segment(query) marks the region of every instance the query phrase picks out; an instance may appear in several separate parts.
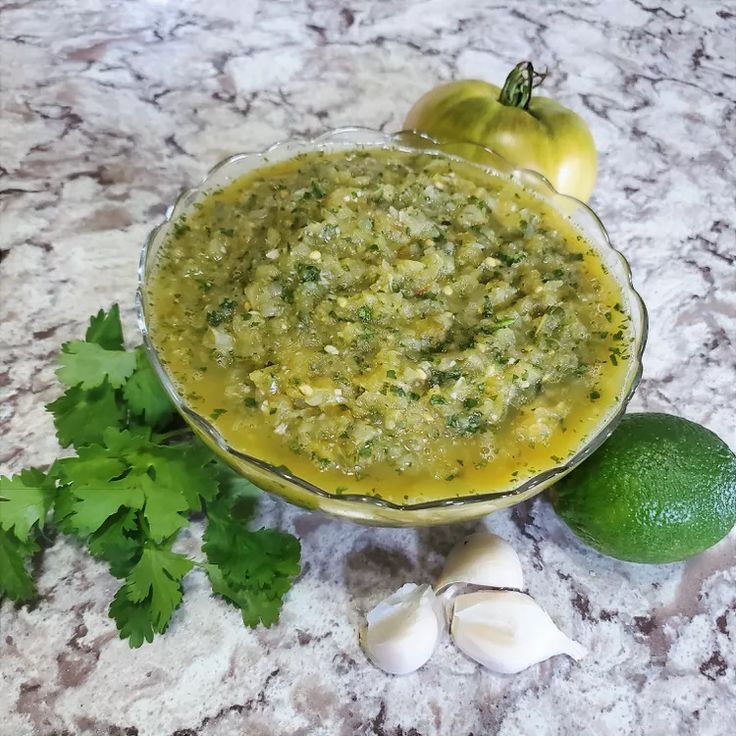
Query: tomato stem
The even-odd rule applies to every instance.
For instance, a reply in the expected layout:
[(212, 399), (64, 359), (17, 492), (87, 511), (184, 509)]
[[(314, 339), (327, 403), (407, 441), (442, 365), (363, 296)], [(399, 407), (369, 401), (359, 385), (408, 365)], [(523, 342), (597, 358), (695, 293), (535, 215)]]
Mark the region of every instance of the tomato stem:
[(547, 72), (540, 73), (535, 71), (531, 61), (525, 61), (517, 64), (511, 71), (505, 81), (499, 97), (499, 102), (504, 105), (527, 110), (531, 100), (533, 88), (539, 86), (546, 77)]

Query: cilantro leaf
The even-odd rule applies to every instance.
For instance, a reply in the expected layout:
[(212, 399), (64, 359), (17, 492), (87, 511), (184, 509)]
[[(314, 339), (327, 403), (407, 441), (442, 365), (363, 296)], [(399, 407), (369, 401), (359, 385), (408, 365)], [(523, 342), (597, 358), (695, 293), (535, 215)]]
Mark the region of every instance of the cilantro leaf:
[(200, 497), (206, 500), (214, 498), (218, 490), (217, 476), (214, 470), (214, 457), (211, 451), (200, 442), (186, 442), (173, 445), (158, 444), (150, 439), (150, 428), (136, 427), (135, 429), (119, 432), (111, 428), (104, 435), (104, 441), (110, 453), (116, 455), (127, 464), (141, 471), (148, 471), (156, 480), (157, 486), (180, 490), (186, 499), (190, 510), (197, 511), (201, 509)]
[(221, 595), (240, 608), (244, 623), (249, 626), (256, 626), (259, 622), (269, 626), (277, 621), (284, 596), (291, 586), (293, 579), (299, 572), (300, 545), (298, 540), (291, 535), (276, 530), (266, 529), (251, 531), (245, 527), (243, 518), (238, 518), (238, 509), (248, 511), (248, 507), (238, 506), (245, 498), (237, 496), (218, 498), (207, 506), (208, 525), (203, 538), (203, 549), (208, 559), (207, 570), (214, 593)]
[(220, 567), (215, 565), (210, 565), (207, 569), (212, 589), (214, 593), (221, 596), (240, 609), (243, 622), (246, 626), (254, 628), (261, 622), (265, 627), (269, 627), (278, 621), (282, 601), (281, 597), (272, 597), (263, 591), (238, 589), (230, 585), (224, 576)]
[(98, 530), (109, 517), (116, 513), (122, 505), (140, 509), (144, 501), (143, 493), (135, 478), (128, 479), (126, 463), (105, 447), (97, 444), (78, 448), (78, 456), (57, 461), (56, 469), (61, 487), (57, 493), (55, 508), (55, 521), (65, 533), (72, 533), (84, 537)]
[(112, 516), (122, 508), (142, 510), (147, 526), (146, 534), (154, 541), (161, 542), (185, 526), (187, 522), (184, 512), (201, 510), (201, 499), (212, 499), (217, 492), (218, 486), (211, 452), (201, 444), (160, 445), (150, 441), (150, 428), (138, 427), (133, 430), (120, 431), (110, 427), (103, 434), (103, 445), (92, 445), (78, 448), (78, 458), (68, 458), (58, 463), (62, 486), (57, 516), (65, 531), (84, 536), (94, 533)]
[(150, 538), (157, 542), (161, 542), (187, 525), (189, 521), (180, 513), (188, 510), (189, 505), (183, 495), (178, 489), (170, 487), (161, 487), (148, 476), (144, 474), (141, 478), (141, 483), (145, 496), (145, 505), (144, 514), (148, 523)]
[(201, 499), (210, 500), (216, 496), (218, 489), (218, 479), (214, 467), (214, 455), (203, 443), (181, 443), (174, 445), (164, 445), (153, 442), (150, 438), (150, 428), (137, 427), (132, 430), (117, 431), (112, 428), (104, 433), (104, 441), (109, 453), (118, 457), (123, 462), (141, 472), (148, 472), (156, 481), (157, 488), (183, 494), (190, 511), (199, 511), (201, 507)]
[(182, 443), (178, 445), (168, 446), (154, 445), (155, 450), (150, 453), (150, 461), (155, 473), (157, 487), (180, 491), (186, 500), (188, 509), (193, 512), (201, 510), (201, 499), (210, 500), (215, 497), (218, 491), (218, 481), (212, 452), (201, 443), (191, 444)]
[(143, 426), (136, 426), (131, 428), (120, 430), (113, 427), (108, 428), (103, 434), (103, 445), (108, 448), (110, 454), (119, 456), (135, 463), (137, 455), (149, 448), (151, 435), (151, 428)]
[(96, 343), (77, 340), (65, 343), (59, 356), (60, 367), (56, 370), (56, 374), (60, 381), (68, 387), (78, 386), (84, 389), (91, 389), (101, 385), (106, 377), (113, 388), (120, 388), (131, 375), (135, 369), (136, 361), (135, 353), (117, 350), (107, 350)]
[(231, 505), (231, 513), (244, 524), (251, 520), (254, 515), (258, 498), (262, 495), (263, 491), (247, 479), (222, 462), (218, 462), (212, 467), (219, 486), (219, 498)]
[(19, 474), (9, 478), (4, 476), (0, 476), (0, 527), (6, 531), (13, 531), (16, 538), (23, 543), (30, 539), (32, 526), (37, 525), (42, 528), (52, 500), (53, 492), (50, 483), (42, 472), (34, 469), (25, 469)]
[(135, 352), (136, 358), (136, 368), (132, 375), (127, 381), (123, 389), (123, 395), (132, 413), (143, 418), (147, 425), (154, 426), (163, 424), (174, 416), (175, 409), (164, 389), (153, 367), (148, 359), (144, 347), (138, 347)]
[(53, 520), (58, 529), (66, 534), (75, 534), (76, 531), (71, 520), (74, 506), (77, 500), (71, 491), (70, 486), (60, 486), (56, 493), (53, 514)]
[(74, 488), (72, 491), (77, 500), (72, 507), (72, 515), (70, 521), (79, 536), (86, 536), (98, 530), (106, 521), (123, 507), (135, 509), (141, 509), (145, 502), (145, 497), (137, 478), (131, 480), (125, 479), (118, 481), (112, 481), (92, 487)]
[(166, 630), (173, 612), (180, 604), (183, 596), (181, 580), (193, 566), (192, 562), (183, 556), (161, 548), (146, 545), (138, 561), (128, 574), (125, 583), (116, 593), (109, 610), (110, 615), (116, 622), (121, 638), (127, 638), (131, 647), (136, 648), (142, 645), (143, 641), (152, 642), (155, 633), (162, 633)]
[(159, 633), (165, 630), (174, 611), (181, 602), (183, 594), (181, 580), (193, 567), (192, 561), (183, 556), (164, 549), (146, 545), (139, 560), (126, 577), (126, 591), (129, 600), (134, 603), (146, 603), (154, 630)]
[(62, 447), (73, 445), (77, 447), (101, 441), (104, 430), (110, 426), (121, 427), (125, 418), (124, 409), (117, 403), (115, 391), (105, 379), (100, 386), (90, 390), (85, 390), (78, 387), (68, 388), (64, 394), (46, 406), (47, 410), (53, 414), (58, 440)]
[(0, 601), (4, 595), (14, 601), (26, 601), (31, 599), (35, 596), (36, 590), (31, 576), (26, 567), (24, 558), (34, 553), (38, 548), (32, 540), (26, 543), (21, 542), (11, 532), (0, 529)]
[(134, 603), (128, 596), (127, 587), (124, 583), (118, 590), (113, 599), (109, 608), (109, 616), (115, 620), (121, 639), (127, 639), (131, 648), (138, 648), (146, 641), (152, 643), (155, 633), (149, 607), (144, 603)]
[(95, 556), (108, 562), (111, 574), (117, 577), (123, 577), (128, 574), (141, 553), (145, 538), (140, 528), (135, 510), (129, 509), (122, 509), (108, 519), (91, 537), (88, 543), (89, 550)]
[(293, 536), (275, 529), (261, 529), (256, 531), (246, 531), (236, 535), (237, 542), (240, 546), (235, 555), (225, 556), (223, 548), (217, 549), (214, 555), (228, 583), (238, 589), (269, 592), (272, 596), (280, 598), (288, 591), (292, 580), (299, 572), (299, 543)]
[(110, 452), (108, 448), (97, 444), (78, 448), (76, 457), (65, 458), (57, 462), (57, 473), (61, 483), (87, 487), (97, 484), (103, 485), (107, 482), (122, 475), (126, 468), (126, 463)]
[(113, 304), (108, 313), (100, 309), (96, 316), (91, 317), (89, 326), (86, 332), (85, 339), (88, 342), (97, 344), (106, 350), (123, 350), (123, 336), (118, 304)]

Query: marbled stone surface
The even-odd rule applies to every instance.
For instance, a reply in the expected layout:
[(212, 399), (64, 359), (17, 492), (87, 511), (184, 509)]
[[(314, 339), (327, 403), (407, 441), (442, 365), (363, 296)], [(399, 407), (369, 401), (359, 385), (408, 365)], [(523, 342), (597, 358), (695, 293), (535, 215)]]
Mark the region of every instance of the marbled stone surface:
[[(736, 5), (732, 2), (571, 1), (554, 3), (465, 0), (307, 0), (303, 2), (205, 0), (23, 0), (0, 3), (2, 261), (1, 270), (0, 472), (49, 463), (59, 452), (44, 404), (59, 393), (52, 373), (59, 342), (80, 335), (89, 313), (119, 300), (131, 335), (137, 256), (144, 237), (179, 189), (198, 180), (209, 166), (227, 154), (348, 123), (396, 130), (413, 99), (440, 80), (474, 75), (499, 82), (514, 62), (528, 57), (551, 69), (546, 92), (577, 109), (589, 122), (600, 151), (600, 177), (592, 204), (629, 260), (652, 319), (643, 380), (632, 407), (678, 413), (709, 426), (736, 448), (736, 231), (733, 220), (736, 185)], [(450, 545), (475, 525), (423, 530), (382, 530), (339, 523), (266, 500), (262, 518), (302, 537), (304, 569), (274, 629), (243, 629), (236, 611), (211, 596), (200, 572), (186, 578), (186, 599), (166, 635), (135, 652), (119, 639), (105, 611), (118, 582), (73, 543), (59, 539), (37, 563), (41, 600), (29, 607), (0, 607), (0, 735), (5, 736), (97, 735), (180, 736), (274, 736), (300, 734), (398, 736), (578, 733), (718, 736), (731, 732), (736, 715), (736, 533), (709, 552), (684, 564), (651, 567), (613, 562), (578, 544), (541, 498), (488, 518), (483, 524), (511, 540), (522, 556), (530, 590), (563, 629), (590, 649), (580, 665), (560, 656), (511, 678), (484, 672), (446, 643), (420, 673), (400, 679), (370, 667), (357, 644), (356, 627), (366, 609), (407, 580), (430, 581)], [(201, 530), (196, 523), (180, 543), (196, 555)]]

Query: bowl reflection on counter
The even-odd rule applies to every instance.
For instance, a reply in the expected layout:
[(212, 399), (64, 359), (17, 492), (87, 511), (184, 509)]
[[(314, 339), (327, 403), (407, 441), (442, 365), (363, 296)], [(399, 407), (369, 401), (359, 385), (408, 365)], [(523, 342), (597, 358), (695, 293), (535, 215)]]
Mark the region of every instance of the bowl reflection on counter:
[[(613, 248), (604, 227), (593, 211), (580, 201), (555, 191), (546, 179), (535, 172), (516, 168), (487, 148), (469, 143), (441, 143), (411, 131), (389, 134), (362, 128), (344, 128), (329, 132), (312, 140), (296, 140), (275, 144), (263, 152), (236, 154), (217, 164), (197, 187), (183, 192), (167, 211), (164, 222), (152, 230), (144, 244), (139, 263), (137, 299), (138, 321), (149, 357), (162, 383), (177, 409), (199, 437), (219, 456), (238, 472), (263, 489), (307, 509), (317, 509), (332, 515), (367, 524), (391, 526), (419, 526), (469, 520), (517, 503), (539, 493), (575, 467), (599, 447), (615, 428), (640, 380), (642, 367), (641, 361), (647, 333), (647, 316), (644, 304), (632, 284), (630, 268), (623, 255)], [(445, 498), (412, 504), (399, 504), (371, 495), (329, 492), (289, 472), (234, 448), (208, 420), (187, 406), (162, 362), (150, 335), (145, 292), (160, 249), (165, 243), (175, 220), (185, 213), (209, 191), (223, 187), (254, 169), (312, 151), (341, 151), (360, 147), (387, 148), (438, 153), (464, 159), (508, 178), (548, 203), (572, 222), (596, 250), (621, 288), (632, 320), (632, 355), (623, 391), (605, 419), (567, 462), (543, 472), (507, 490)]]

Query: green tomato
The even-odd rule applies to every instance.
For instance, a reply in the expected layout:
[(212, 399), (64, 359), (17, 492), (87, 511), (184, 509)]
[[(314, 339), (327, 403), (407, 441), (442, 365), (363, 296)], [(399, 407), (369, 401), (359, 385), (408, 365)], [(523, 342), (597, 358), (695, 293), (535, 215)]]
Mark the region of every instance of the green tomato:
[(579, 115), (550, 98), (532, 95), (532, 89), (545, 77), (535, 73), (531, 62), (522, 62), (512, 70), (502, 88), (480, 80), (463, 80), (451, 82), (435, 88), (419, 99), (407, 116), (404, 127), (430, 136), (439, 141), (468, 141), (488, 147), (516, 166), (536, 171), (545, 176), (558, 191), (586, 202), (594, 187), (597, 169), (597, 158), (594, 142), (588, 127)]

